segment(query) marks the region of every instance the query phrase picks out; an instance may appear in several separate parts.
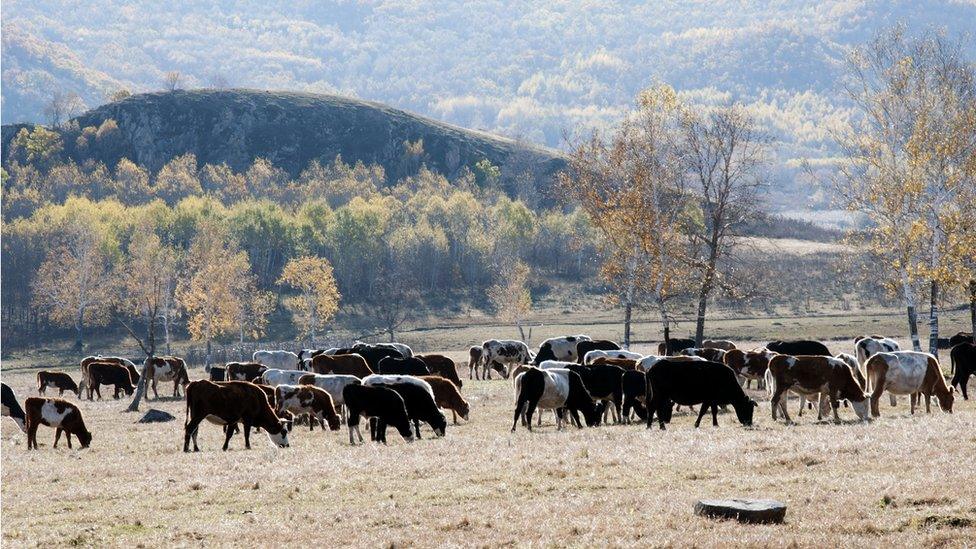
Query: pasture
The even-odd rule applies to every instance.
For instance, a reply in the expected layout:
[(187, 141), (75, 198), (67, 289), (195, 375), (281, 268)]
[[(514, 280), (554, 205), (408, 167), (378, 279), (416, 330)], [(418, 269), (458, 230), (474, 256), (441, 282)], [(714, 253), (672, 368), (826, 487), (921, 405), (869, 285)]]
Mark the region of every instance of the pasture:
[[(666, 432), (637, 425), (608, 425), (590, 429), (556, 431), (552, 415), (546, 412), (542, 429), (512, 433), (513, 392), (511, 380), (469, 381), (462, 367), (463, 395), (472, 404), (471, 422), (448, 426), (447, 437), (434, 440), (424, 425), (424, 439), (407, 445), (393, 432), (388, 445), (348, 446), (346, 431), (324, 433), (296, 425), (289, 449), (273, 449), (263, 433), (252, 435), (252, 450), (245, 451), (240, 434), (231, 441), (231, 451), (221, 452), (221, 429), (205, 422), (200, 431), (200, 454), (182, 453), (184, 405), (182, 400), (145, 401), (141, 409), (160, 408), (177, 416), (176, 422), (136, 424), (141, 414), (122, 413), (129, 400), (79, 403), (94, 439), (88, 450), (52, 449), (53, 429), (40, 428), (40, 451), (27, 453), (26, 438), (9, 419), (2, 420), (3, 545), (7, 547), (64, 545), (123, 546), (318, 544), (329, 546), (600, 546), (834, 545), (955, 546), (976, 544), (976, 401), (957, 400), (956, 413), (909, 414), (906, 397), (893, 409), (884, 398), (880, 418), (868, 424), (855, 423), (852, 409), (840, 409), (844, 423), (817, 422), (815, 413), (807, 410), (794, 427), (772, 422), (765, 392), (750, 392), (760, 403), (754, 428), (741, 428), (731, 412), (719, 416), (720, 427), (693, 428), (694, 414), (679, 411)], [(784, 525), (749, 525), (703, 519), (691, 514), (696, 499), (722, 497), (777, 498), (790, 506)], [(37, 393), (29, 356), (4, 364), (3, 379), (21, 399)], [(850, 352), (851, 343), (837, 343), (831, 349)], [(201, 368), (192, 368), (191, 380), (205, 377)], [(459, 346), (444, 354), (462, 360)], [(601, 335), (593, 326), (580, 326), (580, 331)], [(443, 351), (414, 345), (416, 350)]]

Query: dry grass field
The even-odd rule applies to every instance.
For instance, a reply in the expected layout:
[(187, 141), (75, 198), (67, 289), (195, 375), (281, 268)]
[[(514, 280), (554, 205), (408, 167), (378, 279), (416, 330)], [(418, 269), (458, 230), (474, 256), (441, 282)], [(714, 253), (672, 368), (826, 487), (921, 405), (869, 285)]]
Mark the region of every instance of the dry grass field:
[[(511, 381), (465, 382), (463, 393), (472, 404), (471, 422), (449, 427), (446, 437), (406, 444), (394, 434), (389, 445), (348, 446), (346, 432), (294, 431), (289, 449), (273, 449), (264, 434), (255, 435), (249, 452), (238, 435), (225, 454), (219, 427), (201, 425), (199, 454), (182, 453), (183, 401), (172, 400), (144, 403), (177, 415), (177, 422), (138, 425), (140, 415), (123, 413), (126, 401), (80, 402), (94, 440), (89, 450), (52, 449), (53, 430), (41, 427), (39, 452), (26, 452), (26, 438), (9, 419), (2, 420), (2, 546), (255, 546), (316, 544), (326, 546), (843, 546), (917, 546), (948, 547), (976, 545), (976, 401), (958, 401), (956, 413), (908, 414), (907, 401), (892, 409), (883, 401), (883, 417), (868, 424), (854, 423), (851, 409), (840, 409), (844, 424), (819, 423), (806, 412), (795, 427), (771, 422), (767, 396), (754, 392), (760, 404), (755, 428), (739, 427), (732, 413), (719, 416), (720, 427), (693, 428), (694, 416), (678, 413), (666, 432), (633, 424), (556, 432), (550, 413), (539, 431), (510, 433), (513, 408)], [(697, 518), (691, 511), (697, 498), (738, 497), (778, 498), (789, 505), (786, 524), (757, 526)], [(4, 363), (3, 378), (22, 399), (37, 392), (29, 356)], [(201, 369), (193, 369), (190, 378), (204, 377)]]

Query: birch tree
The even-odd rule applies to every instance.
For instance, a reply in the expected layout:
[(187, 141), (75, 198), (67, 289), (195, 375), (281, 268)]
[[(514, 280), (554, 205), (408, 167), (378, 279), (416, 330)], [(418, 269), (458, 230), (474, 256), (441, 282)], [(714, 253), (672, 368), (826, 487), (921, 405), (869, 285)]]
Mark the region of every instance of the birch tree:
[(309, 337), (309, 343), (314, 346), (317, 332), (334, 318), (339, 308), (340, 294), (335, 281), (331, 264), (324, 257), (304, 256), (290, 261), (284, 268), (278, 283), (298, 291), (298, 295), (287, 298), (286, 303), (294, 312), (302, 329), (302, 334)]
[(519, 332), (521, 341), (528, 343), (523, 326), (527, 316), (531, 312), (532, 304), (531, 294), (528, 288), (529, 268), (524, 262), (516, 261), (511, 265), (501, 268), (501, 280), (496, 284), (488, 288), (486, 294), (499, 319), (514, 324)]

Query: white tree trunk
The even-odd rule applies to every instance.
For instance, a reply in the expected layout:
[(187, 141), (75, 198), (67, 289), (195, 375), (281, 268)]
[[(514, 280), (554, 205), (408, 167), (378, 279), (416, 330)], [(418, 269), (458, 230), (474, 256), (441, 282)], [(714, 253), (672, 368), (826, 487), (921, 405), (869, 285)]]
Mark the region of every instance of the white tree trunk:
[(918, 334), (916, 300), (915, 293), (910, 278), (906, 269), (902, 267), (902, 282), (904, 303), (907, 312), (909, 327), (909, 335), (912, 342), (913, 351), (921, 352), (921, 346)]

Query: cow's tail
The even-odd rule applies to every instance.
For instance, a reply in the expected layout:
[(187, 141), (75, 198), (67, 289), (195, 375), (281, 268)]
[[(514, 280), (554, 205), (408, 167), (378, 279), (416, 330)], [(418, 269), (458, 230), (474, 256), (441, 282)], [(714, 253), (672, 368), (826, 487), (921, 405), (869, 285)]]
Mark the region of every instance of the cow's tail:
[(39, 393), (42, 387), (42, 379), (41, 372), (38, 372), (36, 377), (38, 389)]
[(950, 351), (950, 379), (955, 379), (956, 365), (956, 358), (954, 354)]

